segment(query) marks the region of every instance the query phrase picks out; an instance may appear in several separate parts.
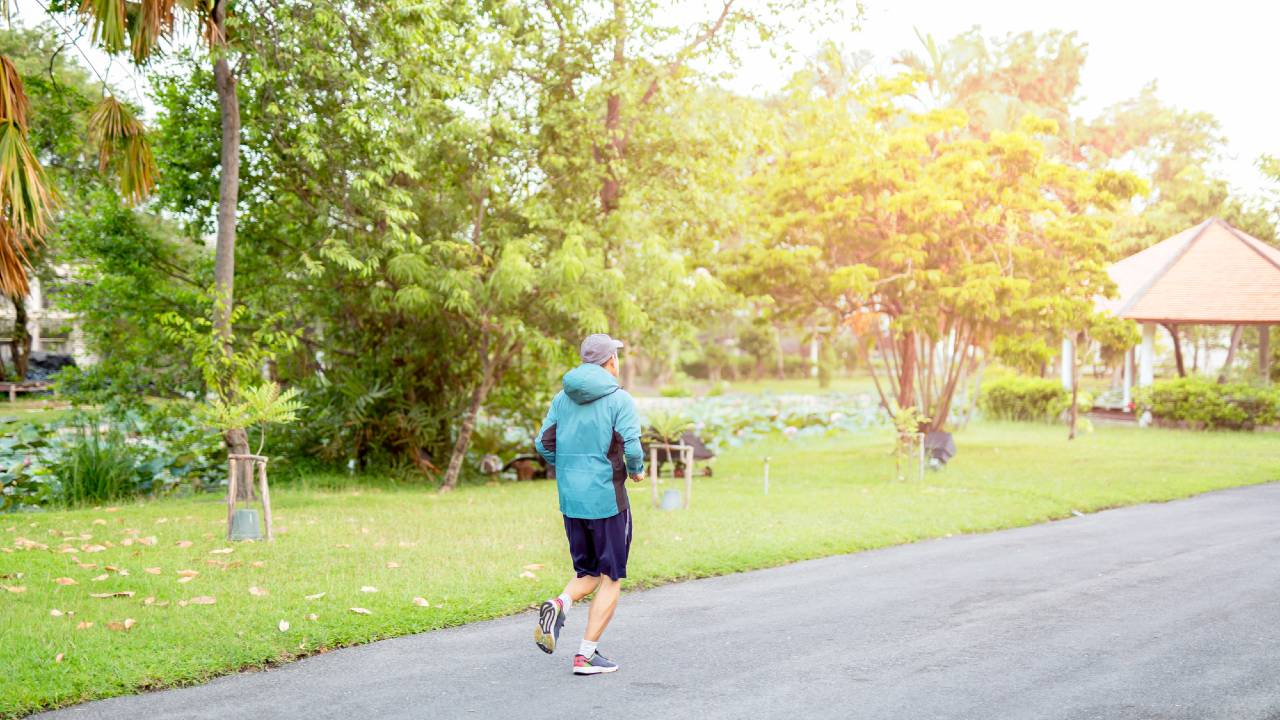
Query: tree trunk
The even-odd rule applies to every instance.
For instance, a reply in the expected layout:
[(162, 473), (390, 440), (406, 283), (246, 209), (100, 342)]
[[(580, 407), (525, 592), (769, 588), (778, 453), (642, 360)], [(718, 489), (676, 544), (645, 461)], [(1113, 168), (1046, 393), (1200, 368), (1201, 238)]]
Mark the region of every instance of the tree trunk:
[(1184, 360), (1182, 350), (1179, 330), (1177, 324), (1165, 323), (1163, 325), (1170, 335), (1172, 340), (1175, 356), (1177, 371), (1180, 378), (1185, 378), (1186, 374)]
[(28, 364), (31, 345), (31, 335), (28, 328), (28, 316), (26, 310), (24, 297), (12, 296), (11, 300), (13, 304), (15, 313), (14, 327), (10, 347), (14, 370), (14, 379), (19, 382), (25, 380), (28, 369)]
[(485, 354), (481, 380), (474, 390), (451, 454), (441, 490), (450, 491), (456, 487), (462, 466), (480, 410), (495, 381), (495, 371), (498, 360), (497, 353), (489, 350), (490, 344), (487, 338), (482, 345), (482, 350)]
[(915, 406), (915, 400), (914, 383), (916, 371), (916, 341), (914, 332), (906, 332), (902, 339), (901, 365), (899, 369), (899, 394), (897, 400), (898, 407), (902, 409)]
[[(237, 465), (240, 470), (240, 476), (236, 478), (237, 491), (236, 496), (237, 501), (251, 500), (255, 497), (253, 487), (253, 463), (244, 462)], [(233, 429), (224, 432), (224, 441), (229, 454), (249, 454), (250, 452), (247, 434), (244, 429)]]
[(1078, 415), (1078, 390), (1080, 382), (1079, 366), (1076, 360), (1075, 354), (1079, 345), (1085, 343), (1086, 339), (1081, 333), (1071, 345), (1072, 349), (1072, 354), (1070, 358), (1064, 356), (1062, 361), (1071, 363), (1072, 392), (1069, 419), (1069, 440), (1073, 440), (1076, 436)]
[[(239, 153), (241, 122), (235, 78), (226, 57), (224, 47), (214, 49), (217, 53), (214, 70), (221, 121), (222, 139), (220, 153), (221, 171), (219, 189), (218, 221), (215, 254), (215, 291), (214, 326), (229, 345), (231, 332), (230, 317), (234, 299), (234, 271), (240, 158)], [(225, 39), (226, 0), (220, 0), (215, 6), (214, 19), (218, 31)]]
[[(226, 56), (226, 20), (228, 0), (217, 0), (213, 10), (213, 20), (217, 32), (214, 69), (222, 132), (220, 155), (221, 168), (215, 253), (213, 326), (223, 340), (224, 352), (231, 353), (231, 315), (234, 299), (234, 269), (240, 159), (239, 154), (241, 120), (235, 78)], [(246, 454), (250, 451), (245, 429), (232, 429), (224, 433), (224, 441), (230, 454)], [(253, 498), (251, 477), (244, 483), (237, 477), (238, 499)]]
[[(604, 166), (604, 176), (599, 194), (602, 213), (607, 216), (618, 209), (622, 190), (620, 176), (614, 163), (621, 160), (625, 152), (625, 141), (620, 130), (622, 115), (622, 100), (619, 89), (615, 85), (606, 97), (605, 131), (607, 147), (598, 153)], [(626, 59), (625, 54), (627, 34), (626, 0), (613, 0), (613, 9), (615, 32), (611, 74), (614, 81), (620, 81), (624, 73)]]
[(1234, 327), (1231, 337), (1227, 355), (1218, 378), (1218, 384), (1226, 384), (1231, 367), (1242, 336), (1243, 326), (1239, 325)]

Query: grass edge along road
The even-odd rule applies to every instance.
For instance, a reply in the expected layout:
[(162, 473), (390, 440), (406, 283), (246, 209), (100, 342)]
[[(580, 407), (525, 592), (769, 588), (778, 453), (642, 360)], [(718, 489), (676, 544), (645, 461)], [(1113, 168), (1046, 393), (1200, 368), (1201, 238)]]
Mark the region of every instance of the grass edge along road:
[[(330, 492), (281, 486), (274, 494), (279, 536), (275, 544), (224, 542), (225, 507), (215, 495), (104, 508), (0, 517), (0, 610), (0, 651), (7, 671), (0, 678), (0, 716), (14, 716), (95, 698), (204, 681), (239, 669), (261, 667), (334, 648), (508, 615), (558, 591), (570, 571), (552, 482), (504, 483), (464, 488), (448, 495), (368, 481)], [(919, 481), (892, 482), (888, 435), (878, 433), (770, 440), (728, 452), (715, 462), (716, 477), (695, 479), (692, 509), (664, 514), (648, 506), (648, 485), (631, 485), (637, 527), (627, 588), (748, 570), (947, 535), (1010, 528), (1116, 506), (1185, 497), (1210, 490), (1280, 479), (1275, 435), (1182, 432), (1108, 427), (1069, 443), (1061, 427), (1026, 424), (981, 424), (957, 436), (961, 452), (949, 468)], [(770, 495), (762, 495), (760, 468), (764, 456), (772, 457)]]

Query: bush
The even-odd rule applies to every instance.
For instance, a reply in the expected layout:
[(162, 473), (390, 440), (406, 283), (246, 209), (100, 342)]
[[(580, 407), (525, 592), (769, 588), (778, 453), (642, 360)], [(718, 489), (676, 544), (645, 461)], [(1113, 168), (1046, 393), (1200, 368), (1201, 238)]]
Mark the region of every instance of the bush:
[(69, 505), (87, 505), (112, 501), (134, 494), (136, 481), (133, 458), (124, 436), (118, 429), (112, 428), (104, 432), (89, 424), (76, 430), (77, 440), (59, 460), (54, 469), (61, 482), (61, 500)]
[[(1056, 380), (1013, 375), (988, 379), (983, 383), (978, 404), (984, 414), (991, 418), (1020, 421), (1055, 422), (1071, 407), (1071, 393)], [(1080, 413), (1091, 409), (1091, 396), (1086, 392), (1080, 391), (1078, 399)]]
[(1219, 384), (1205, 378), (1189, 377), (1156, 382), (1152, 387), (1139, 389), (1137, 396), (1138, 407), (1151, 412), (1155, 418), (1196, 428), (1249, 430), (1259, 426), (1274, 424), (1280, 416), (1280, 390), (1254, 387), (1244, 383)]

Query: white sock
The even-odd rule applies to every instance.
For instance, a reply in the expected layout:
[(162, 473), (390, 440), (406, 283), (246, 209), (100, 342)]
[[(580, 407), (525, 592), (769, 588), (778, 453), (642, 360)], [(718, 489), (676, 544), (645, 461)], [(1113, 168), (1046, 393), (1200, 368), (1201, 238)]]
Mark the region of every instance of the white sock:
[(568, 593), (562, 593), (556, 598), (560, 601), (563, 612), (567, 613), (572, 606), (573, 602), (571, 597)]
[(598, 642), (589, 641), (584, 638), (581, 642), (578, 654), (582, 655), (589, 660), (595, 654)]

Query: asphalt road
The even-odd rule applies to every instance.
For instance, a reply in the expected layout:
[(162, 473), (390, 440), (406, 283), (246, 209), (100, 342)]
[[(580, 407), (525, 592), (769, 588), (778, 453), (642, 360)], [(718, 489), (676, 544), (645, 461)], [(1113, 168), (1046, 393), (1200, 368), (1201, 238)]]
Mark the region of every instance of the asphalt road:
[(1280, 484), (1214, 493), (1188, 500), (1109, 511), (1050, 524), (984, 535), (957, 537), (626, 594), (600, 649), (622, 666), (613, 676), (577, 677), (570, 675), (571, 652), (586, 620), (580, 606), (572, 611), (557, 655), (545, 656), (532, 645), (533, 613), (337, 651), (269, 671), (222, 678), (203, 686), (95, 702), (45, 716), (53, 718), (246, 718), (415, 718), (717, 718), (1092, 719), (1280, 719)]

